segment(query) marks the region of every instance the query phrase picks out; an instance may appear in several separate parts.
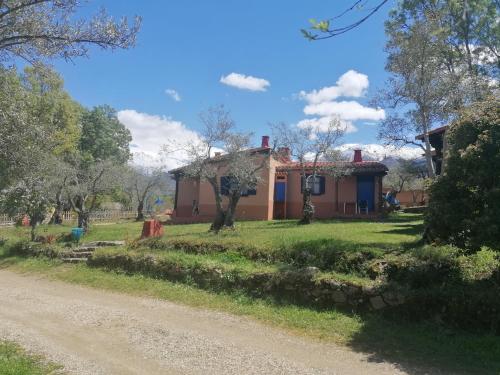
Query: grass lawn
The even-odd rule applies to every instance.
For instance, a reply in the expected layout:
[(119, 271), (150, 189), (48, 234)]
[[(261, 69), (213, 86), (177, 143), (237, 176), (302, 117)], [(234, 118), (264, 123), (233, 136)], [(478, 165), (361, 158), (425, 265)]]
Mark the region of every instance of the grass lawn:
[[(38, 273), (57, 280), (126, 293), (163, 299), (201, 308), (209, 308), (246, 316), (286, 329), (298, 334), (346, 345), (354, 350), (372, 354), (373, 360), (395, 361), (411, 373), (415, 372), (414, 366), (425, 366), (461, 373), (500, 374), (500, 338), (495, 336), (470, 334), (431, 323), (395, 322), (374, 314), (357, 315), (344, 310), (330, 309), (318, 309), (278, 303), (271, 299), (254, 298), (240, 292), (218, 292), (198, 289), (193, 285), (169, 282), (140, 275), (92, 268), (82, 265), (67, 265), (55, 260), (21, 258), (6, 254), (5, 247), (0, 246), (0, 267), (12, 269), (21, 272)], [(166, 226), (163, 241), (181, 241), (201, 244), (256, 248), (264, 251), (281, 252), (290, 249), (314, 249), (324, 251), (333, 248), (349, 253), (368, 251), (379, 254), (396, 251), (411, 251), (417, 244), (422, 227), (421, 217), (417, 215), (393, 216), (384, 222), (352, 221), (321, 221), (308, 226), (298, 226), (292, 221), (250, 222), (238, 223), (236, 231), (226, 231), (217, 235), (208, 233), (208, 224)], [(227, 252), (195, 255), (169, 250), (163, 256), (176, 257), (185, 262), (203, 261), (243, 267), (250, 271), (259, 265), (235, 252)], [(123, 222), (113, 225), (95, 225), (84, 241), (101, 240), (133, 240), (140, 236), (141, 223)], [(29, 238), (29, 228), (0, 228), (0, 238), (8, 238), (7, 244), (20, 238)], [(69, 232), (70, 227), (40, 227), (40, 234)], [(277, 266), (273, 262), (260, 265), (271, 268)]]
[(42, 375), (55, 374), (60, 367), (54, 364), (49, 363), (42, 358), (38, 356), (29, 355), (21, 348), (16, 344), (5, 341), (0, 341), (0, 374), (5, 375)]

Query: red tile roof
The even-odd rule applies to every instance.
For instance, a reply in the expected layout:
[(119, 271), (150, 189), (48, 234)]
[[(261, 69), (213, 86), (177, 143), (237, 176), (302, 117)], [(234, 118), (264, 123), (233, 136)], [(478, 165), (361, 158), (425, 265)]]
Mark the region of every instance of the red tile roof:
[[(319, 170), (334, 167), (342, 167), (349, 168), (353, 169), (353, 174), (360, 173), (384, 173), (388, 171), (388, 168), (383, 164), (379, 162), (375, 161), (349, 162), (347, 161), (340, 161), (336, 162), (318, 162), (317, 166)], [(287, 164), (281, 165), (277, 167), (277, 171), (281, 171), (298, 170), (302, 169), (302, 165), (298, 162), (292, 162)], [(313, 162), (305, 162), (304, 165), (305, 169), (309, 169), (313, 168)]]

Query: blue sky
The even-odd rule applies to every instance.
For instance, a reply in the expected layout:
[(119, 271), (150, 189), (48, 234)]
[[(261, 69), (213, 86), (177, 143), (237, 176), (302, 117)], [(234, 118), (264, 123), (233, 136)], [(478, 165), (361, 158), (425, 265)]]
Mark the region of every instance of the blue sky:
[[(240, 130), (254, 133), (256, 145), (261, 135), (269, 133), (268, 123), (280, 121), (297, 124), (304, 120), (318, 121), (335, 111), (341, 111), (352, 131), (345, 137), (345, 143), (376, 144), (377, 122), (381, 115), (373, 109), (366, 108), (370, 97), (383, 85), (386, 78), (383, 23), (387, 16), (391, 3), (362, 26), (344, 35), (326, 41), (310, 42), (302, 37), (299, 30), (307, 25), (310, 18), (322, 19), (339, 13), (351, 4), (353, 0), (311, 0), (307, 1), (263, 0), (234, 1), (226, 0), (209, 1), (203, 0), (133, 1), (93, 0), (82, 10), (82, 14), (92, 13), (103, 5), (112, 15), (142, 15), (143, 25), (135, 48), (114, 53), (93, 51), (89, 59), (77, 59), (74, 64), (56, 61), (56, 68), (64, 77), (68, 91), (82, 104), (90, 106), (106, 103), (121, 111), (121, 119), (132, 131), (137, 150), (152, 154), (164, 138), (174, 134), (179, 137), (190, 137), (199, 127), (198, 114), (210, 106), (224, 104), (231, 112)], [(326, 87), (330, 88), (317, 95), (306, 95)], [(340, 87), (336, 81), (350, 70)], [(342, 105), (336, 104), (331, 107), (332, 102), (350, 102)], [(353, 108), (353, 102), (359, 103)]]

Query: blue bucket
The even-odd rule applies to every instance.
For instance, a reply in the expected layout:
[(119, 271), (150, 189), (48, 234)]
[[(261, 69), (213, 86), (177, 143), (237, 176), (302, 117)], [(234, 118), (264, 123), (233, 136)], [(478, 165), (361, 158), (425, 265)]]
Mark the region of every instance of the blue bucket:
[(73, 240), (78, 241), (80, 240), (84, 233), (84, 229), (82, 228), (72, 228), (71, 232), (72, 238)]

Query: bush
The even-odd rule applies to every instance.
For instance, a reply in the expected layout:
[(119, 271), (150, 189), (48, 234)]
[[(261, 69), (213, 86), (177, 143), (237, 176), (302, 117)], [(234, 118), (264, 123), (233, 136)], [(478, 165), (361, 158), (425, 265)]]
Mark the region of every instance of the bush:
[(430, 186), (429, 206), (425, 214), (426, 236), (428, 240), (438, 243), (449, 243), (474, 253), (484, 246), (500, 250), (500, 106), (498, 100), (493, 99), (473, 106), (461, 114), (460, 118), (449, 127), (447, 134), (448, 149), (445, 173)]

